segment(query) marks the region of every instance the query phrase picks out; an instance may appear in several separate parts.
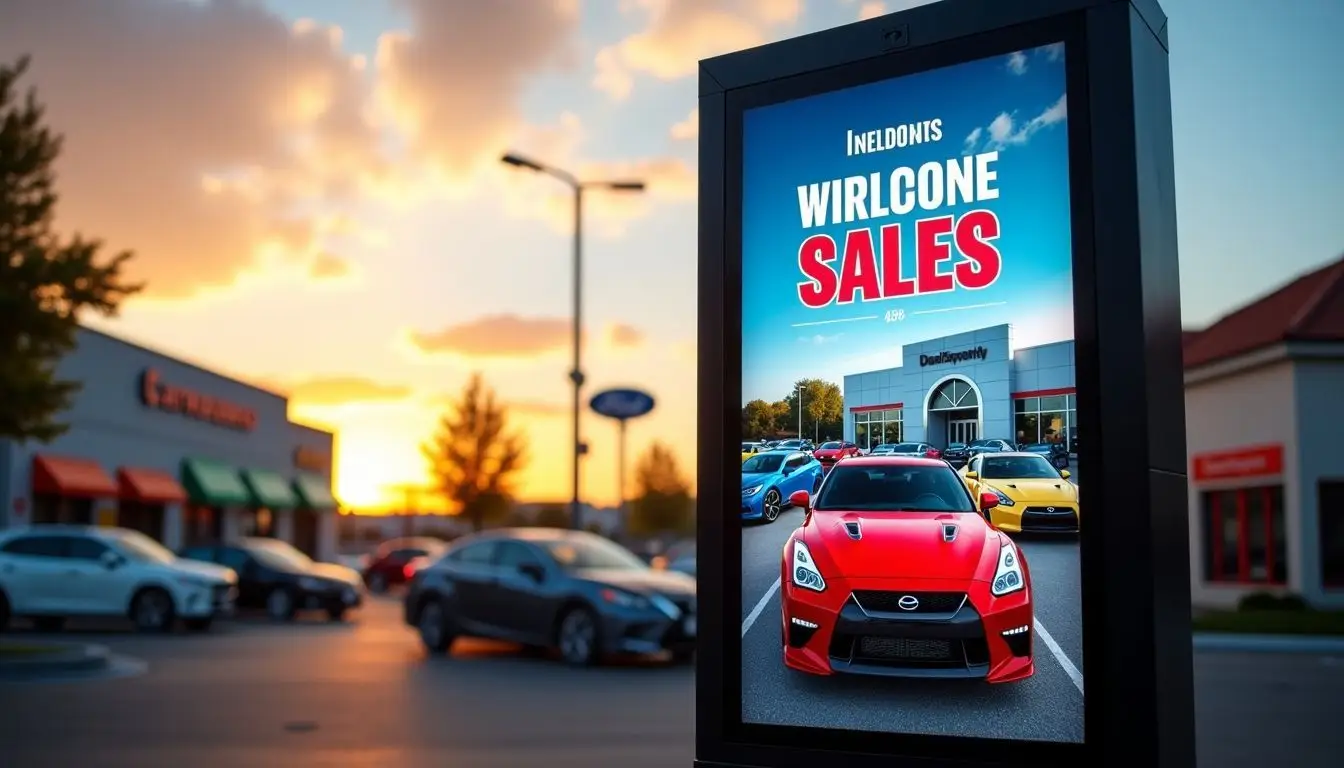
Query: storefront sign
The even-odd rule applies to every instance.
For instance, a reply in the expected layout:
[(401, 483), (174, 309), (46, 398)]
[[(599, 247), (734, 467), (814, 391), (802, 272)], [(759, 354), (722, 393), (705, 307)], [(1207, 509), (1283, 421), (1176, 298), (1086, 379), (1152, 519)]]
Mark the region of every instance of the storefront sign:
[(327, 471), (330, 465), (330, 456), (322, 451), (304, 446), (299, 446), (294, 450), (293, 463), (296, 468), (319, 473)]
[(944, 351), (933, 355), (920, 354), (919, 363), (921, 367), (952, 363), (961, 363), (969, 361), (982, 361), (987, 358), (988, 351), (983, 345), (957, 352)]
[(1196, 481), (1207, 481), (1280, 475), (1283, 470), (1283, 449), (1281, 445), (1267, 445), (1201, 454), (1193, 457), (1193, 476)]
[(142, 373), (140, 393), (141, 400), (147, 407), (179, 414), (220, 426), (249, 432), (256, 427), (257, 416), (252, 409), (188, 389), (167, 384), (161, 381), (160, 373), (151, 367)]

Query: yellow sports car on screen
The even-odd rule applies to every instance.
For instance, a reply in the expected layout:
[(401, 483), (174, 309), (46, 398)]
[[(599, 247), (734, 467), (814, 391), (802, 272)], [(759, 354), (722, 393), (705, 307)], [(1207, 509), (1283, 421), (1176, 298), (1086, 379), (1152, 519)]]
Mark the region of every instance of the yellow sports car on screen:
[(1002, 531), (1010, 533), (1076, 533), (1079, 526), (1078, 488), (1069, 480), (1071, 473), (1067, 470), (1056, 469), (1043, 455), (1023, 452), (977, 454), (959, 472), (974, 498), (979, 499), (981, 493), (992, 493), (998, 497), (998, 505), (988, 511), (990, 522)]
[(764, 450), (762, 443), (752, 442), (742, 442), (741, 457), (743, 463), (752, 456)]

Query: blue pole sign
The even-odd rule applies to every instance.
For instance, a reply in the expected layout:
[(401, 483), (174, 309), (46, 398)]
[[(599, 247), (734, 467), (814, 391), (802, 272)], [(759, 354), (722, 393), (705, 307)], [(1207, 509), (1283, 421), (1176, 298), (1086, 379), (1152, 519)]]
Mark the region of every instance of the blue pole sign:
[(655, 402), (653, 396), (640, 390), (628, 389), (610, 389), (597, 394), (590, 400), (590, 407), (598, 414), (623, 421), (645, 415), (653, 410)]

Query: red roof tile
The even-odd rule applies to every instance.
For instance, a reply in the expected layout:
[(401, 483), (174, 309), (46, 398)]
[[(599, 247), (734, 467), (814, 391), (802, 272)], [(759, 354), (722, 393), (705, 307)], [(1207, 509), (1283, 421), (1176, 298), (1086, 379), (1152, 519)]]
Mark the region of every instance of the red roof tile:
[(1344, 256), (1290, 282), (1268, 295), (1222, 318), (1201, 332), (1183, 332), (1184, 365), (1187, 369), (1205, 365), (1288, 341), (1344, 341)]

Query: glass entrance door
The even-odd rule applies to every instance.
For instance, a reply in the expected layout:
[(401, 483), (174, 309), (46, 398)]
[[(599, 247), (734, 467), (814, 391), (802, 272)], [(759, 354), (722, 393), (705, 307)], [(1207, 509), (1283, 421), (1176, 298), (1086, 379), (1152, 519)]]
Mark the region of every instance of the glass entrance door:
[(955, 443), (967, 444), (978, 438), (977, 429), (977, 421), (973, 419), (968, 420), (950, 420), (948, 423), (948, 445)]

